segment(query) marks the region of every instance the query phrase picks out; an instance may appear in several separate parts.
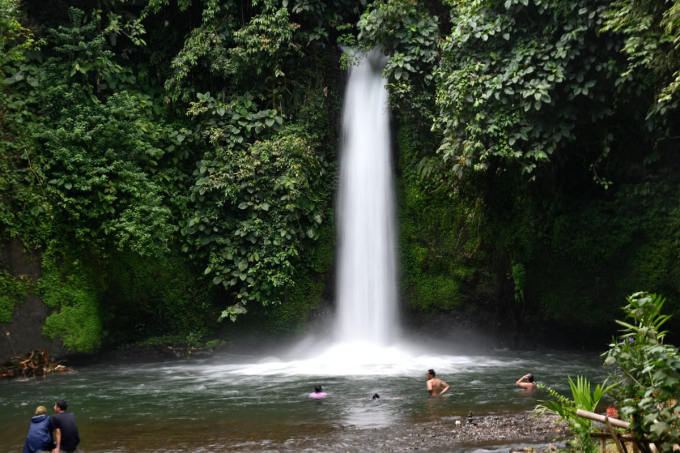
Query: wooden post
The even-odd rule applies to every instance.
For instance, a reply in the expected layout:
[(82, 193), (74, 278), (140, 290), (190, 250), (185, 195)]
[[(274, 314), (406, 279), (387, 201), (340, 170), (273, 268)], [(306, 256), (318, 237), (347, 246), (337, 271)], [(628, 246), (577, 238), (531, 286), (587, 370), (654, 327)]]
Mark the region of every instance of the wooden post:
[(7, 341), (8, 341), (14, 357), (18, 356), (17, 355), (10, 338), (10, 333), (6, 331), (5, 331), (7, 339)]
[(615, 442), (618, 450), (621, 453), (628, 453), (626, 448), (625, 447), (621, 442), (619, 439), (618, 434), (614, 429), (608, 417), (605, 416), (604, 419), (605, 426), (606, 426)]
[[(639, 439), (633, 434), (629, 434), (620, 436), (613, 430), (613, 426), (628, 429), (630, 428), (630, 423), (615, 419), (610, 419), (605, 416), (579, 409), (576, 412), (578, 416), (604, 423), (607, 427), (610, 433), (617, 445), (618, 452), (626, 452), (625, 446), (621, 445), (620, 439), (633, 442), (633, 450), (639, 450), (645, 453), (650, 453), (657, 450), (655, 445), (647, 439)], [(603, 433), (591, 433), (592, 437), (602, 438)]]

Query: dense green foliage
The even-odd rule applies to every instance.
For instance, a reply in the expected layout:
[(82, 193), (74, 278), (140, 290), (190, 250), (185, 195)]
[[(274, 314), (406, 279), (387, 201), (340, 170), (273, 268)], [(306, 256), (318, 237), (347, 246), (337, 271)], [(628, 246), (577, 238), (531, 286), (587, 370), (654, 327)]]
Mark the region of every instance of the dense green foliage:
[(218, 314), (218, 309), (213, 302), (214, 290), (202, 279), (200, 270), (178, 252), (172, 251), (160, 257), (149, 257), (141, 258), (133, 252), (114, 253), (106, 267), (107, 285), (101, 297), (102, 302), (100, 309), (102, 322), (107, 330), (103, 343), (107, 345), (130, 345), (142, 341), (148, 337), (157, 337), (172, 336), (175, 343), (184, 344), (193, 342), (192, 346), (198, 346), (214, 335), (214, 324)]
[(27, 248), (44, 248), (40, 289), (45, 304), (54, 309), (42, 332), (51, 339), (59, 336), (72, 351), (92, 352), (102, 345), (122, 345), (162, 335), (206, 340), (217, 331), (216, 319), (245, 313), (247, 301), (262, 306), (289, 305), (289, 321), (280, 325), (295, 330), (317, 304), (332, 259), (318, 260), (317, 249), (328, 253), (331, 235), (332, 193), (335, 184), (334, 131), (327, 126), (337, 112), (338, 51), (332, 48), (330, 37), (349, 15), (356, 17), (359, 4), (338, 0), (329, 5), (304, 2), (178, 2), (153, 1), (141, 6), (134, 2), (77, 2), (72, 9), (3, 0), (0, 21), (8, 26), (2, 30), (2, 157), (0, 161), (0, 234), (4, 240), (20, 237)]
[[(390, 83), (392, 105), (401, 128), (399, 143), (402, 196), (401, 229), (408, 300), (418, 307), (418, 294), (427, 291), (438, 272), (436, 255), (454, 257), (446, 278), (465, 273), (468, 294), (488, 296), (464, 299), (478, 307), (488, 298), (497, 300), (484, 308), (505, 321), (496, 328), (514, 330), (534, 344), (545, 323), (577, 332), (568, 341), (576, 345), (611, 324), (620, 298), (642, 286), (667, 293), (674, 311), (680, 301), (677, 231), (679, 219), (676, 145), (678, 114), (670, 85), (676, 70), (673, 66), (676, 2), (592, 2), (565, 0), (430, 1), (388, 0), (373, 3), (360, 20), (361, 37), (367, 46), (378, 45), (395, 57), (423, 53), (419, 65), (398, 76), (389, 62), (385, 73)], [(421, 244), (428, 241), (438, 246), (438, 252), (423, 261), (432, 268), (423, 273)], [(441, 280), (436, 289), (450, 288), (438, 305), (444, 310), (459, 290)], [(647, 27), (632, 27), (637, 16), (647, 14)], [(434, 59), (425, 51), (438, 40), (438, 51)], [(660, 45), (652, 45), (653, 36), (664, 35)], [(420, 239), (410, 233), (414, 227), (424, 233)], [(654, 3), (654, 16), (644, 9)], [(469, 219), (473, 228), (460, 219)]]
[[(590, 125), (612, 114), (612, 94), (606, 81), (618, 72), (616, 60), (609, 58), (608, 52), (617, 46), (616, 38), (609, 35), (597, 36), (596, 31), (601, 27), (604, 2), (580, 1), (557, 2), (545, 1), (523, 2), (518, 1), (500, 2), (471, 1), (463, 3), (452, 10), (454, 27), (442, 47), (442, 61), (437, 73), (437, 101), (438, 111), (436, 127), (443, 137), (440, 151), (445, 158), (452, 161), (451, 171), (460, 176), (470, 168), (480, 171), (517, 165), (528, 174), (576, 138), (575, 134), (589, 133)], [(599, 128), (592, 139), (601, 141), (604, 153), (611, 132), (605, 128)], [(603, 89), (594, 89), (599, 84)]]
[(577, 408), (595, 413), (599, 401), (606, 395), (621, 407), (618, 412), (622, 419), (632, 421), (630, 427), (640, 441), (652, 441), (660, 451), (671, 452), (679, 441), (678, 418), (680, 411), (676, 402), (680, 394), (680, 353), (677, 348), (663, 343), (667, 332), (659, 330), (671, 317), (661, 313), (666, 299), (660, 295), (638, 292), (627, 297), (628, 305), (622, 307), (627, 321), (615, 320), (623, 327), (621, 335), (612, 341), (607, 352), (601, 356), (605, 359), (604, 366), (613, 367), (610, 377), (614, 379), (614, 384), (597, 386), (591, 394), (589, 382), (580, 376), (575, 384), (569, 377), (573, 400), (565, 397), (551, 389), (539, 384), (539, 388), (547, 389), (554, 399), (542, 402), (536, 408), (537, 414), (552, 413), (567, 421), (574, 437), (572, 442), (578, 451), (591, 452), (599, 451), (597, 444), (590, 434), (594, 428), (592, 421), (576, 415)]
[(680, 87), (680, 62), (678, 44), (680, 37), (680, 3), (673, 1), (660, 0), (642, 1), (620, 0), (613, 2), (605, 13), (606, 20), (604, 30), (621, 32), (625, 38), (624, 52), (627, 54), (630, 65), (624, 75), (631, 74), (635, 71), (649, 69), (651, 74), (645, 76), (645, 82), (653, 87), (655, 101), (649, 112), (664, 115), (667, 110), (677, 108), (678, 94)]
[(103, 283), (94, 272), (95, 267), (94, 263), (82, 262), (76, 258), (56, 251), (54, 245), (45, 252), (42, 267), (43, 274), (39, 286), (39, 292), (45, 305), (56, 310), (47, 319), (43, 328), (43, 334), (52, 340), (59, 334), (65, 347), (72, 351), (88, 353), (95, 352), (100, 346), (102, 334), (102, 326), (99, 314), (100, 305), (99, 296), (102, 290)]
[(631, 427), (640, 439), (647, 438), (655, 442), (662, 451), (673, 451), (673, 446), (680, 441), (680, 408), (677, 403), (680, 392), (680, 353), (676, 347), (663, 343), (667, 332), (661, 330), (661, 326), (669, 320), (670, 316), (661, 313), (666, 300), (660, 295), (644, 293), (635, 293), (627, 298), (628, 304), (623, 309), (627, 321), (616, 321), (623, 327), (622, 334), (610, 344), (610, 348), (604, 355), (606, 366), (614, 366), (613, 376), (620, 382), (614, 395), (621, 407), (620, 414), (632, 420)]
[(24, 52), (31, 49), (36, 43), (32, 33), (21, 23), (20, 2), (17, 0), (2, 0), (0, 3), (0, 76), (5, 77), (5, 68), (10, 64), (24, 60)]
[[(183, 232), (191, 238), (190, 243), (200, 252), (207, 249), (209, 264), (204, 273), (214, 275), (213, 282), (236, 292), (236, 303), (223, 312), (222, 316), (235, 320), (237, 315), (245, 312), (245, 301), (256, 301), (263, 305), (281, 303), (282, 290), (293, 285), (293, 275), (301, 253), (313, 246), (308, 241), (318, 239), (318, 229), (324, 221), (324, 209), (328, 196), (328, 185), (324, 183), (325, 166), (316, 149), (318, 144), (312, 143), (300, 129), (285, 128), (267, 142), (257, 140), (248, 146), (243, 146), (250, 138), (271, 128), (275, 130), (284, 120), (273, 110), (258, 111), (250, 96), (225, 104), (207, 95), (199, 95), (199, 102), (193, 104), (190, 112), (195, 115), (209, 115), (204, 133), (215, 146), (214, 152), (200, 161), (195, 185), (192, 189), (191, 201), (196, 203), (196, 212), (187, 222)], [(224, 209), (229, 206), (237, 208), (229, 212)]]
[(68, 347), (82, 351), (137, 342), (149, 336), (207, 340), (218, 331), (217, 319), (227, 318), (276, 335), (301, 329), (324, 295), (333, 260), (333, 194), (336, 182), (336, 133), (342, 84), (341, 64), (352, 64), (354, 57), (341, 58), (337, 43), (382, 48), (388, 57), (385, 71), (397, 132), (400, 235), (404, 300), (414, 310), (424, 312), (468, 310), (493, 321), (489, 328), (510, 331), (536, 342), (544, 326), (577, 330), (572, 345), (612, 324), (619, 298), (641, 287), (667, 294), (672, 311), (680, 308), (680, 201), (678, 141), (678, 2), (619, 0), (268, 0), (256, 1), (80, 0), (71, 4), (0, 0), (0, 134), (0, 236), (3, 241), (20, 238), (27, 248), (44, 250), (42, 295), (54, 311), (44, 328), (49, 337), (60, 336)]
[(402, 286), (409, 305), (418, 310), (426, 312), (469, 307), (471, 299), (490, 298), (494, 297), (495, 276), (484, 267), (486, 251), (480, 249), (479, 228), (483, 221), (483, 212), (478, 204), (461, 203), (444, 190), (427, 180), (421, 183), (416, 169), (418, 151), (423, 145), (416, 140), (413, 126), (403, 125), (398, 133), (399, 163), (402, 173), (399, 186), (400, 238), (401, 263), (403, 267)]
[(33, 285), (26, 279), (12, 277), (7, 271), (1, 270), (0, 273), (0, 324), (5, 324), (11, 322), (16, 304), (24, 301), (31, 291)]

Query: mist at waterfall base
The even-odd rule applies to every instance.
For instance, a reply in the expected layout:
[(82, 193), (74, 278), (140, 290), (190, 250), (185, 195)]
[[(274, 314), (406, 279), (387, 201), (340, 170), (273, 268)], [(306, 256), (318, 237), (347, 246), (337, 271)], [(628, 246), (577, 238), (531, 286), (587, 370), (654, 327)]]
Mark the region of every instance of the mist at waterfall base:
[[(66, 399), (78, 420), (82, 442), (79, 448), (88, 452), (131, 452), (316, 451), (382, 451), (386, 438), (398, 446), (395, 434), (414, 426), (431, 426), (433, 421), (450, 421), (464, 417), (470, 409), (479, 414), (527, 412), (548, 395), (540, 390), (529, 394), (514, 387), (517, 378), (530, 371), (543, 383), (567, 394), (567, 376), (583, 375), (598, 383), (606, 376), (597, 355), (476, 350), (426, 335), (420, 344), (407, 340), (398, 327), (393, 190), (385, 83), (379, 73), (384, 56), (369, 53), (360, 66), (352, 68), (348, 81), (343, 115), (344, 129), (338, 208), (339, 245), (336, 334), (327, 338), (310, 336), (293, 347), (267, 351), (267, 355), (221, 354), (167, 362), (139, 364), (105, 364), (80, 367), (76, 373), (53, 376), (28, 382), (0, 381), (0, 451), (20, 451), (34, 410), (39, 404), (51, 408), (55, 400)], [(432, 367), (452, 388), (441, 398), (429, 398), (426, 389), (426, 371)], [(321, 401), (307, 397), (318, 383), (329, 396)]]

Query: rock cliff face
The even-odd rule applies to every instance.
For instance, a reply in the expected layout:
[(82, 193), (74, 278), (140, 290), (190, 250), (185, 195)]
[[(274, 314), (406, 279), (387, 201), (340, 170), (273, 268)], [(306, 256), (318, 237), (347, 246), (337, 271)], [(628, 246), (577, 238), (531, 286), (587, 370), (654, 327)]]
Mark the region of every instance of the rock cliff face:
[[(0, 363), (17, 355), (24, 355), (33, 350), (46, 348), (50, 356), (64, 356), (67, 352), (60, 338), (51, 341), (43, 336), (41, 332), (46, 318), (50, 315), (51, 311), (38, 296), (30, 293), (25, 300), (17, 302), (12, 315), (12, 319), (10, 323), (0, 325)], [(0, 243), (0, 268), (8, 272), (12, 277), (21, 278), (36, 284), (41, 275), (40, 263), (41, 259), (40, 252), (27, 253), (20, 240), (15, 239), (10, 242)]]

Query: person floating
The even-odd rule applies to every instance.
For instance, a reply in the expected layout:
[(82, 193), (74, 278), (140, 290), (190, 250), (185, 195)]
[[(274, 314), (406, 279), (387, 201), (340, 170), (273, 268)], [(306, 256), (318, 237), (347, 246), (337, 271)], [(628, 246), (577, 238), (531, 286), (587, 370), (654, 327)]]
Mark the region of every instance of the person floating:
[(431, 368), (428, 372), (427, 390), (431, 396), (438, 397), (442, 395), (449, 390), (450, 386), (445, 382), (440, 379), (436, 378), (436, 372)]
[(67, 412), (67, 401), (61, 400), (55, 403), (54, 409), (56, 413), (51, 419), (55, 429), (55, 447), (51, 453), (70, 452), (76, 451), (77, 447), (80, 442), (79, 434), (76, 422), (75, 415), (71, 412)]
[(32, 417), (27, 437), (24, 446), (23, 453), (34, 453), (44, 451), (50, 451), (54, 446), (52, 437), (52, 433), (54, 429), (51, 418), (47, 414), (47, 409), (43, 406), (38, 406), (35, 411), (35, 416)]
[(321, 386), (317, 384), (314, 388), (314, 392), (309, 394), (310, 399), (311, 398), (317, 398), (317, 399), (321, 398), (325, 398), (327, 395), (323, 390)]
[(529, 373), (523, 376), (516, 382), (516, 386), (529, 390), (531, 390), (536, 389), (537, 385), (537, 383), (536, 383), (533, 375)]

